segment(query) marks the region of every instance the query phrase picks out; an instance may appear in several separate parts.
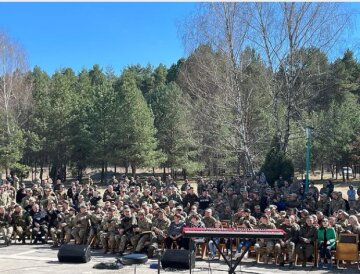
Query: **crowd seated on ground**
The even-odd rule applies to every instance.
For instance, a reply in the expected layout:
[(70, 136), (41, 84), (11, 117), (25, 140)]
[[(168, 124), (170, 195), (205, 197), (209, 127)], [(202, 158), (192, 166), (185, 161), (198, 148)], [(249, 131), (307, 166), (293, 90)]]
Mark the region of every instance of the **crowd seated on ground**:
[[(0, 237), (5, 245), (18, 244), (51, 244), (55, 247), (65, 244), (87, 244), (96, 249), (102, 249), (104, 253), (111, 253), (120, 256), (127, 252), (146, 253), (151, 257), (158, 248), (189, 248), (189, 240), (183, 237), (182, 231), (183, 227), (234, 227), (251, 229), (260, 228), (270, 229), (281, 228), (287, 233), (284, 239), (257, 239), (253, 249), (260, 261), (267, 263), (273, 258), (283, 268), (287, 263), (289, 268), (295, 268), (295, 261), (301, 262), (301, 266), (306, 267), (308, 261), (315, 258), (315, 249), (319, 251), (320, 267), (332, 268), (332, 250), (336, 250), (336, 240), (340, 233), (360, 234), (360, 188), (356, 191), (353, 186), (349, 186), (347, 197), (343, 197), (341, 192), (336, 191), (331, 181), (325, 181), (320, 190), (311, 183), (306, 193), (303, 181), (293, 179), (285, 180), (281, 177), (270, 187), (264, 174), (254, 177), (236, 177), (211, 180), (197, 179), (197, 192), (187, 180), (178, 185), (170, 175), (164, 180), (160, 177), (151, 177), (144, 179), (123, 176), (109, 180), (105, 191), (101, 194), (96, 184), (90, 180), (85, 184), (75, 181), (67, 188), (61, 180), (35, 179), (28, 188), (15, 176), (2, 181), (0, 188)], [(216, 255), (215, 244), (222, 244), (226, 253), (238, 258), (243, 247), (248, 247), (252, 242), (245, 238), (235, 241), (227, 239), (213, 239), (207, 243), (202, 239), (198, 242), (208, 253), (208, 259), (214, 259)]]

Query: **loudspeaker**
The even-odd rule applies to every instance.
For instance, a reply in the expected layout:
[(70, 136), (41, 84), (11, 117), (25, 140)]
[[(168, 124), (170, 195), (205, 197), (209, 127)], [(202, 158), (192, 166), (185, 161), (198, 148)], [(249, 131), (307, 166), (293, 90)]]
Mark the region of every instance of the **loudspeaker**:
[(180, 269), (188, 269), (190, 268), (189, 259), (189, 255), (191, 258), (191, 268), (195, 268), (195, 253), (191, 251), (191, 256), (189, 250), (188, 250), (167, 249), (164, 253), (161, 260), (161, 264), (163, 269), (167, 268)]
[(90, 247), (87, 245), (63, 244), (60, 248), (58, 252), (58, 258), (59, 262), (63, 262), (82, 263), (86, 263), (90, 261), (91, 260), (91, 256)]

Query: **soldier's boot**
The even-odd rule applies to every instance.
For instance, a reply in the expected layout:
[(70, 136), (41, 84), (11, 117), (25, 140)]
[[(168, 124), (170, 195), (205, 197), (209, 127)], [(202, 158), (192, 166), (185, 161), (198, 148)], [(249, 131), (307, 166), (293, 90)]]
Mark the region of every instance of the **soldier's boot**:
[(302, 253), (303, 254), (302, 267), (306, 267), (307, 261), (306, 252), (305, 248), (303, 248)]
[(5, 236), (4, 237), (5, 245), (8, 246), (11, 244), (11, 240), (9, 236), (9, 235)]

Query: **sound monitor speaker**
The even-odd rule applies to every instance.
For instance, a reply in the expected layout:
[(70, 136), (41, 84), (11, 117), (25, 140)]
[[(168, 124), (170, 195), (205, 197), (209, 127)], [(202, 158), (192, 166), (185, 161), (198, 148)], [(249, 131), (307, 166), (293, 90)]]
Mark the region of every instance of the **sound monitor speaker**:
[(60, 247), (60, 248), (58, 252), (58, 258), (59, 262), (83, 263), (87, 263), (91, 260), (91, 256), (90, 247), (87, 245), (81, 245), (65, 244)]
[(167, 268), (180, 269), (189, 269), (190, 267), (189, 261), (189, 257), (190, 255), (191, 257), (191, 268), (195, 268), (195, 256), (194, 252), (191, 252), (191, 255), (190, 254), (189, 250), (188, 250), (167, 249), (164, 253), (161, 260), (161, 264), (163, 269)]

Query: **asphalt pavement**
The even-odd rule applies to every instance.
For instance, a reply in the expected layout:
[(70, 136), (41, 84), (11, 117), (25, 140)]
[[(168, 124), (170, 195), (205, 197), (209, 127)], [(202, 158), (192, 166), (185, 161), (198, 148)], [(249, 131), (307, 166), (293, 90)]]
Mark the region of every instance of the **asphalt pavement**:
[[(117, 258), (113, 255), (105, 255), (99, 250), (92, 250), (92, 258), (90, 262), (77, 264), (67, 263), (59, 263), (57, 256), (59, 248), (52, 248), (49, 244), (41, 245), (32, 245), (28, 244), (24, 245), (16, 244), (9, 246), (0, 246), (0, 273), (13, 274), (51, 273), (53, 274), (76, 273), (90, 274), (91, 273), (108, 273), (131, 274), (136, 272), (138, 274), (156, 274), (159, 270), (150, 268), (150, 264), (156, 264), (157, 260), (153, 259), (143, 264), (135, 266), (134, 265), (126, 266), (118, 270), (114, 270), (94, 269), (93, 266), (99, 263), (115, 263)], [(337, 269), (331, 270), (326, 269), (322, 270), (312, 268), (310, 264), (305, 268), (299, 266), (294, 269), (289, 269), (286, 267), (280, 267), (270, 263), (266, 265), (254, 263), (254, 258), (248, 258), (235, 269), (236, 274), (241, 273), (294, 273), (299, 274), (312, 273), (316, 274), (327, 273), (342, 273), (351, 274), (360, 272), (354, 263), (346, 269), (338, 270)], [(195, 268), (190, 272), (196, 274), (213, 274), (228, 273), (228, 267), (223, 260), (215, 260), (210, 262), (206, 260), (196, 259)], [(189, 270), (167, 269), (161, 269), (159, 273), (190, 273)]]

